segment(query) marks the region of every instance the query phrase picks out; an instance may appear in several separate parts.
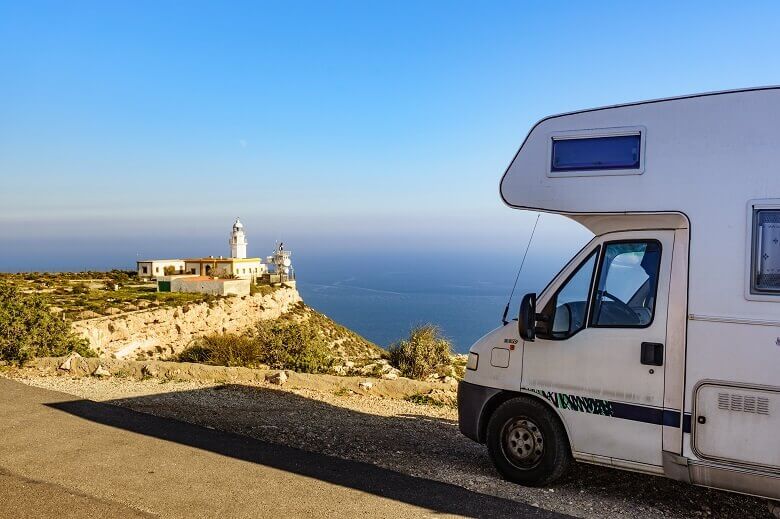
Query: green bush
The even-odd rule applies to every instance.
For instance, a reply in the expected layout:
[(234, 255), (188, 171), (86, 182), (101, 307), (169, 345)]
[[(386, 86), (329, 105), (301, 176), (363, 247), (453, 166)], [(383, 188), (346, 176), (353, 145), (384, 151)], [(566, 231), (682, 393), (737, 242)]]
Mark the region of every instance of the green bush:
[(275, 289), (269, 285), (265, 285), (253, 283), (250, 286), (250, 295), (254, 295), (259, 294), (263, 296), (269, 295), (269, 294), (273, 293)]
[(184, 362), (194, 362), (214, 365), (254, 367), (262, 363), (256, 341), (248, 337), (229, 334), (208, 336), (195, 341), (179, 354), (178, 360)]
[(388, 353), (388, 359), (391, 365), (400, 370), (403, 376), (416, 379), (422, 379), (436, 372), (438, 368), (449, 365), (451, 361), (451, 346), (449, 340), (441, 336), (439, 328), (434, 325), (426, 324), (412, 329), (408, 338), (399, 341), (390, 346)]
[(88, 286), (84, 283), (78, 283), (72, 286), (72, 293), (75, 294), (88, 294), (90, 290)]
[(256, 367), (260, 365), (267, 365), (276, 369), (289, 369), (302, 372), (319, 373), (327, 371), (333, 363), (328, 347), (316, 329), (308, 323), (291, 320), (278, 320), (274, 321), (260, 321), (253, 332), (248, 337), (229, 334), (208, 336), (194, 342), (178, 355), (178, 360), (185, 362), (196, 362), (216, 365)]
[(76, 336), (70, 329), (69, 324), (50, 312), (48, 308), (48, 301), (44, 296), (36, 294), (22, 294), (16, 287), (0, 283), (0, 360), (15, 362), (21, 365), (32, 357), (41, 356), (63, 356), (74, 350), (83, 356), (95, 356), (94, 352), (89, 349), (87, 340)]
[(278, 320), (274, 321), (260, 321), (257, 325), (255, 332), (255, 340), (260, 343), (263, 362), (274, 368), (287, 369), (310, 373), (318, 373), (327, 371), (334, 363), (326, 343), (316, 327), (307, 322), (300, 322), (293, 320)]

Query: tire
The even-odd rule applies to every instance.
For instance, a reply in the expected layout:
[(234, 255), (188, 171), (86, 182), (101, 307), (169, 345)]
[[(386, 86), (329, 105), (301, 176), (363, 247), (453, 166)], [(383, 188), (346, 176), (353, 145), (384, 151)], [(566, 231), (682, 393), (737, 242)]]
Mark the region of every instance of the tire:
[(560, 478), (571, 465), (572, 459), (568, 437), (558, 417), (542, 403), (534, 399), (526, 397), (518, 397), (501, 404), (493, 413), (487, 425), (486, 442), (489, 454), (496, 468), (504, 479), (526, 486), (546, 486)]
[(767, 502), (770, 514), (774, 517), (778, 519), (780, 519), (780, 501), (776, 501), (770, 500)]

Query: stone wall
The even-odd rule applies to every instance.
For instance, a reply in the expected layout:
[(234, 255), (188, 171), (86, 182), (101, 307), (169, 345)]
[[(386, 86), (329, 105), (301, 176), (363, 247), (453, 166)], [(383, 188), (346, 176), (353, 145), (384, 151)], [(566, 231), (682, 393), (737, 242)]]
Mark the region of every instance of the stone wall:
[(252, 327), (257, 320), (276, 319), (302, 300), (295, 289), (281, 288), (268, 295), (260, 295), (222, 298), (210, 303), (189, 304), (181, 307), (170, 307), (150, 309), (74, 322), (72, 326), (75, 332), (89, 340), (90, 346), (102, 356), (121, 358), (136, 358), (140, 352), (147, 358), (167, 357), (180, 352), (195, 338), (214, 333), (241, 333)]

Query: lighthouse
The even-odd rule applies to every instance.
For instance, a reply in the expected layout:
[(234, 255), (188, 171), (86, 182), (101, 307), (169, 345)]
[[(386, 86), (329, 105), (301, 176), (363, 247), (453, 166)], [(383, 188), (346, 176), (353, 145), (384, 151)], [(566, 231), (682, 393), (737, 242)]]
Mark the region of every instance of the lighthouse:
[(243, 259), (247, 257), (247, 242), (242, 223), (238, 217), (232, 227), (229, 243), (231, 248), (231, 258)]

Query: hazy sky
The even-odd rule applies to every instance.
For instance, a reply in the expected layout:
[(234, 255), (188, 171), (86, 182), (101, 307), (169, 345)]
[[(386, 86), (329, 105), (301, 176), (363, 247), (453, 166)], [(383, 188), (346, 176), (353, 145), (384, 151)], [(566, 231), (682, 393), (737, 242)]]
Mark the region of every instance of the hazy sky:
[[(499, 178), (532, 124), (545, 115), (581, 108), (704, 91), (780, 83), (780, 3), (699, 2), (365, 2), (24, 2), (0, 1), (0, 269), (47, 268), (66, 258), (86, 267), (105, 267), (99, 258), (125, 258), (130, 266), (137, 256), (178, 256), (226, 252), (227, 232), (234, 216), (241, 216), (250, 234), (250, 252), (265, 256), (277, 238), (300, 250), (420, 251), (428, 249), (515, 254), (524, 244), (534, 216), (505, 208), (498, 195)], [(563, 219), (545, 216), (539, 244), (580, 244), (587, 235)]]

